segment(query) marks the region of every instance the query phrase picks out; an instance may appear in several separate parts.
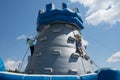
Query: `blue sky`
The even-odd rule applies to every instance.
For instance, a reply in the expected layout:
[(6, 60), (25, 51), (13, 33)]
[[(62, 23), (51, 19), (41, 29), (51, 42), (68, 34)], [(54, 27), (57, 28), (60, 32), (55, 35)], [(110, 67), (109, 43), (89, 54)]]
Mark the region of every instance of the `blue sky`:
[[(3, 60), (4, 62), (7, 66), (5, 67), (12, 69), (16, 68), (21, 61), (28, 47), (28, 46), (23, 38), (25, 37), (23, 36), (35, 36), (37, 32), (36, 29), (36, 22), (39, 9), (44, 9), (45, 11), (45, 5), (51, 2), (55, 4), (55, 8), (61, 8), (61, 3), (63, 2), (67, 3), (69, 8), (72, 9), (78, 7), (82, 18), (83, 19), (85, 28), (82, 30), (82, 34), (84, 39), (87, 40), (88, 44), (87, 51), (89, 55), (96, 63), (98, 65), (101, 67), (109, 67), (117, 69), (120, 69), (120, 35), (119, 37), (120, 31), (120, 12), (119, 8), (120, 2), (119, 0), (113, 0), (115, 1), (109, 0), (88, 0), (41, 0), (14, 0), (0, 0), (0, 46), (1, 44), (0, 51), (0, 56)], [(24, 64), (25, 62), (24, 66), (27, 62), (27, 58), (26, 57)], [(29, 52), (28, 55), (30, 54)]]

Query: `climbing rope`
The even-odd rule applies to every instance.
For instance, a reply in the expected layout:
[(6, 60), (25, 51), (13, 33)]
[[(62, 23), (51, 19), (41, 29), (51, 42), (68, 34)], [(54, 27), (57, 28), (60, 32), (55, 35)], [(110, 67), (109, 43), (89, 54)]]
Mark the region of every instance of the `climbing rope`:
[(81, 57), (82, 66), (83, 64), (83, 69), (84, 73), (86, 73), (85, 64), (84, 66), (83, 59)]
[(21, 71), (24, 61), (25, 58), (28, 52), (29, 48), (29, 46), (25, 53), (22, 59), (22, 61), (20, 65), (19, 63), (18, 70)]
[[(92, 60), (90, 56), (89, 57), (84, 47), (83, 48), (83, 49), (86, 54), (95, 66), (99, 69), (101, 68)], [(75, 37), (75, 35), (74, 28), (72, 28), (72, 31)], [(83, 63), (83, 62), (82, 60), (83, 68), (84, 66), (85, 67)], [(84, 67), (84, 72), (85, 72), (85, 68)], [(79, 33), (81, 34), (80, 31)]]
[(83, 49), (86, 54), (86, 56), (88, 56), (89, 58), (95, 66), (99, 69), (101, 68), (92, 60), (90, 56), (89, 56), (88, 55), (86, 51), (84, 48)]
[[(81, 60), (83, 68), (84, 73), (86, 73), (86, 71), (84, 63), (82, 57)], [(73, 26), (72, 31), (75, 37), (75, 35), (74, 28)], [(81, 34), (81, 33), (80, 32), (80, 34)]]

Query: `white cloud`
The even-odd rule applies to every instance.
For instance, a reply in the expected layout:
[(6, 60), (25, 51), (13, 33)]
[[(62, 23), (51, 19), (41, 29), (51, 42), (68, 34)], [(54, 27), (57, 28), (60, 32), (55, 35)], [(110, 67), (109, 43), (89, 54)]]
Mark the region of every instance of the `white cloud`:
[(7, 59), (5, 62), (5, 66), (7, 70), (13, 70), (18, 69), (19, 64), (20, 66), (21, 61), (16, 61), (11, 59)]
[(112, 55), (112, 56), (107, 59), (108, 64), (109, 63), (112, 63), (120, 61), (120, 52), (118, 52)]
[(21, 35), (18, 37), (17, 36), (17, 40), (22, 40), (23, 38), (23, 40), (29, 37), (27, 36), (29, 35), (23, 35), (25, 34)]
[(18, 35), (17, 40), (26, 40), (28, 38), (32, 39), (33, 37), (34, 36), (30, 36), (23, 34), (19, 36)]
[(88, 46), (88, 41), (83, 39), (82, 38), (82, 42), (84, 46)]
[(111, 25), (117, 23), (115, 22), (120, 22), (120, 11), (119, 7), (120, 3), (120, 0), (69, 0), (73, 3), (78, 2), (81, 4), (82, 4), (86, 7), (88, 7), (88, 10), (86, 14), (87, 15), (86, 19), (87, 23), (94, 25), (101, 24), (99, 23), (103, 22), (107, 23)]

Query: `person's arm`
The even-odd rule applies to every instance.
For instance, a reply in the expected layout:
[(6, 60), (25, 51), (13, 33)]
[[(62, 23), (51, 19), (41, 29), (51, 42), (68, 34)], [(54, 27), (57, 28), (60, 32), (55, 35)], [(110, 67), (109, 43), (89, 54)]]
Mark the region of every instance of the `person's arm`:
[(35, 39), (32, 39), (32, 42), (35, 42)]

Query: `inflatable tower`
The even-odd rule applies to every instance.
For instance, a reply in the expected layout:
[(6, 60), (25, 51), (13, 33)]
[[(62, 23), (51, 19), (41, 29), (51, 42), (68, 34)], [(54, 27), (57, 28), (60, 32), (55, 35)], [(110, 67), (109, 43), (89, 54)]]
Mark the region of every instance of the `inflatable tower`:
[(28, 57), (28, 62), (27, 66), (25, 70), (25, 73), (30, 74), (42, 74), (59, 75), (77, 75), (86, 74), (92, 72), (92, 64), (90, 59), (86, 59), (80, 56), (79, 53), (76, 53), (76, 44), (75, 35), (77, 35), (82, 36), (80, 32), (84, 27), (83, 26), (83, 22), (81, 18), (77, 9), (76, 10), (72, 10), (68, 9), (66, 4), (63, 3), (62, 8), (63, 9), (54, 9), (54, 4), (50, 4), (46, 5), (46, 11), (40, 10), (38, 14), (37, 23), (37, 30), (38, 34), (37, 41), (34, 47), (34, 54)]

